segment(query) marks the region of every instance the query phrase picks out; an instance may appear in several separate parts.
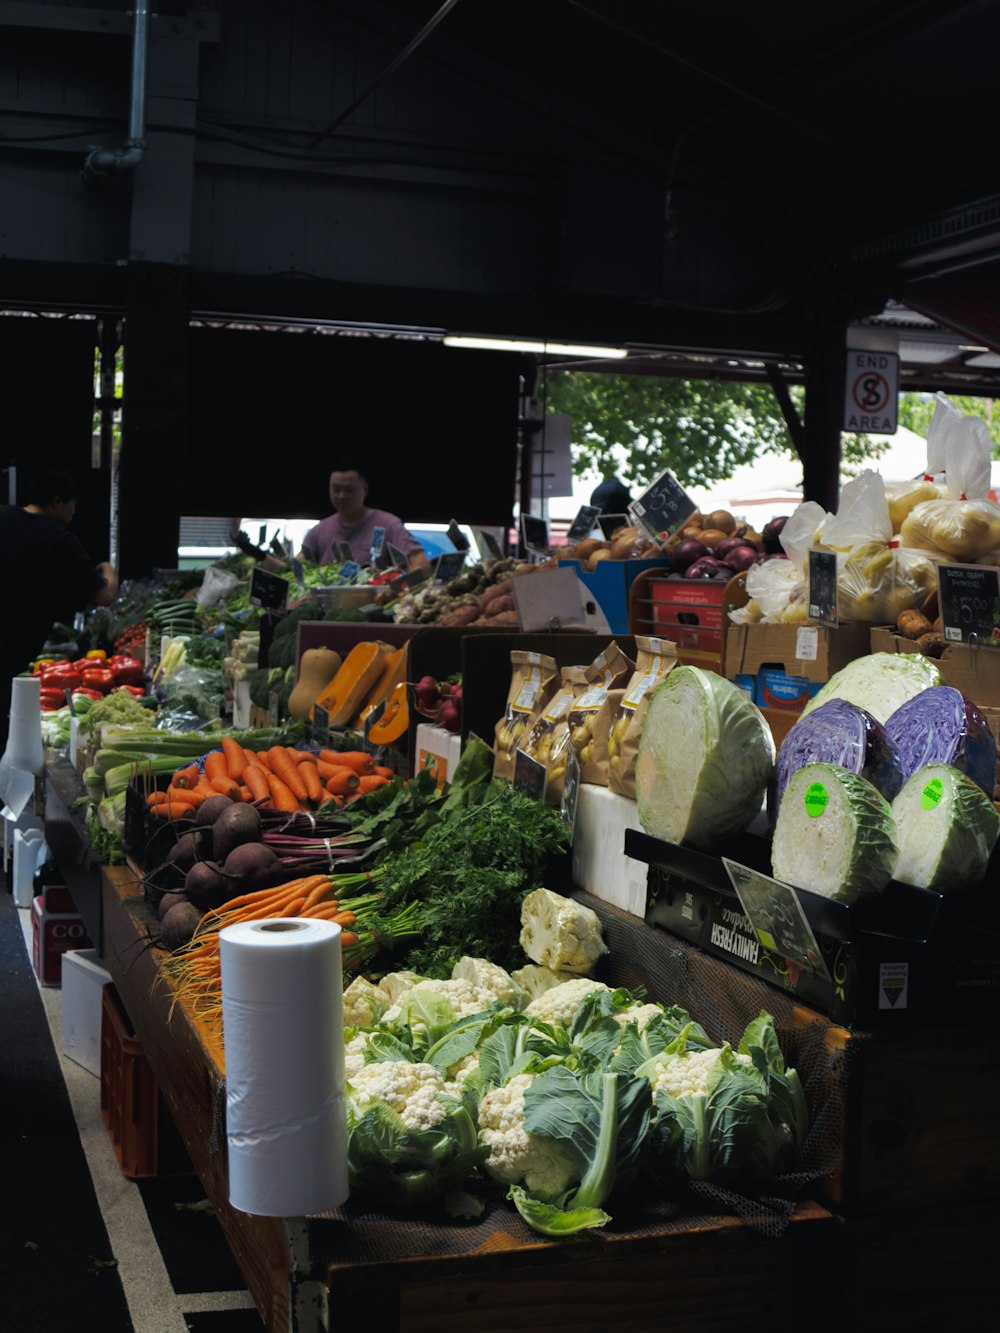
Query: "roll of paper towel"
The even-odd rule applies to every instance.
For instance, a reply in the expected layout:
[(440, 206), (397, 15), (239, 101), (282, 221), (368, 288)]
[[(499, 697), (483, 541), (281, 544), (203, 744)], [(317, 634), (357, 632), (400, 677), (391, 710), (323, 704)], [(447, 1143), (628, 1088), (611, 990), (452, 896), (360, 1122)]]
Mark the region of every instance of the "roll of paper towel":
[(298, 1216), (335, 1209), (348, 1198), (347, 1148), (340, 927), (329, 922), (300, 918), (239, 922), (220, 931), (220, 951), (227, 1096), (227, 1126), (230, 1203), (246, 1213), (265, 1216)]
[(44, 758), (41, 727), (40, 696), (40, 683), (38, 677), (13, 677), (11, 684), (11, 699), (7, 748), (6, 752), (11, 766), (38, 776), (42, 771)]

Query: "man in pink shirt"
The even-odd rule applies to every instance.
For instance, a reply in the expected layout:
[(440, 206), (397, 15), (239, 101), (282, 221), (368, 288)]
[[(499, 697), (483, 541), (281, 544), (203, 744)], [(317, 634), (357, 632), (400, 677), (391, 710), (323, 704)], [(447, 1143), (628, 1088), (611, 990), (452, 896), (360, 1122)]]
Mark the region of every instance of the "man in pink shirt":
[(365, 503), (368, 491), (367, 480), (357, 467), (352, 464), (332, 470), (329, 481), (329, 494), (334, 513), (320, 522), (307, 532), (302, 545), (301, 557), (321, 566), (340, 560), (337, 544), (345, 542), (350, 546), (354, 560), (363, 565), (371, 564), (373, 547), (379, 546), (378, 566), (389, 565), (388, 546), (393, 545), (408, 558), (408, 568), (430, 569), (429, 561), (420, 544), (408, 531), (398, 517), (388, 512), (368, 507)]

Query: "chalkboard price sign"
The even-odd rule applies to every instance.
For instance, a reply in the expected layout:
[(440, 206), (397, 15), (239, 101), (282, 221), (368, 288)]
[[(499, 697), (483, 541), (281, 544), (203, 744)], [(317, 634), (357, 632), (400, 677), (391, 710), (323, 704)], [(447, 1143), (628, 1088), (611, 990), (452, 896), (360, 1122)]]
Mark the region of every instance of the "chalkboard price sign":
[(287, 603), (289, 588), (287, 580), (256, 565), (252, 572), (249, 600), (253, 606), (283, 614)]
[(592, 530), (600, 511), (597, 506), (589, 505), (583, 505), (580, 509), (567, 531), (567, 542), (576, 543), (587, 537)]
[(313, 707), (311, 730), (312, 740), (321, 746), (328, 746), (330, 737), (330, 718), (328, 709), (316, 703)]
[(655, 541), (663, 541), (682, 526), (696, 510), (696, 504), (669, 470), (664, 470), (654, 481), (644, 494), (630, 506), (630, 512)]
[(386, 542), (386, 549), (394, 567), (404, 570), (408, 567), (408, 558), (402, 551), (391, 542)]
[(539, 801), (543, 800), (544, 796), (547, 772), (545, 765), (539, 762), (518, 747), (515, 754), (515, 763), (512, 784), (515, 789)]
[(976, 644), (987, 647), (1000, 648), (1000, 572), (996, 566), (975, 566), (941, 563), (938, 567), (939, 595), (943, 636), (947, 642)]
[(434, 576), (436, 580), (447, 582), (459, 575), (464, 567), (467, 552), (462, 551), (446, 552), (437, 558), (434, 564)]
[(520, 519), (523, 544), (529, 552), (533, 551), (539, 554), (547, 555), (549, 550), (549, 531), (547, 521), (539, 516), (522, 514)]
[(605, 540), (611, 538), (615, 532), (628, 524), (630, 516), (624, 513), (604, 514), (599, 516), (598, 522)]
[(829, 974), (814, 934), (794, 888), (724, 857), (723, 863), (751, 926), (764, 947), (810, 972), (829, 980)]
[(349, 543), (344, 541), (335, 542), (336, 551), (340, 561), (344, 563), (353, 561), (353, 552)]
[(809, 550), (809, 612), (810, 618), (828, 626), (836, 626), (838, 622), (837, 585), (837, 558), (835, 553)]
[(470, 546), (468, 539), (455, 519), (451, 519), (445, 534), (457, 551), (468, 551)]

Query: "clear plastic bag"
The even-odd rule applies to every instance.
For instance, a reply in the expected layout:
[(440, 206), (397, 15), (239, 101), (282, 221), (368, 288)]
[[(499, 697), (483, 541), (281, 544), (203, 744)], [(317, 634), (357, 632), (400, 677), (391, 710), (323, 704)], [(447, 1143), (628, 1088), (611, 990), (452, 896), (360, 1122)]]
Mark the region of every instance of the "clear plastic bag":
[(912, 509), (901, 526), (900, 537), (905, 546), (930, 552), (940, 558), (969, 563), (980, 561), (1000, 546), (1000, 505), (989, 498), (992, 445), (985, 420), (951, 410), (947, 416), (946, 469), (947, 497), (923, 502)]

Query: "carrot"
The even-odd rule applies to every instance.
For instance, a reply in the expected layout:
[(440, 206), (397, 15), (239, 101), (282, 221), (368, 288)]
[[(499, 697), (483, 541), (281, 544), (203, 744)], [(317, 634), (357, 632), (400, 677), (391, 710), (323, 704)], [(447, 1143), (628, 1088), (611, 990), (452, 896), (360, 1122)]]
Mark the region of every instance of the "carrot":
[(190, 814), (194, 808), (191, 804), (171, 800), (170, 796), (165, 792), (154, 792), (148, 799), (147, 805), (150, 812), (157, 817), (172, 819)]
[(373, 771), (374, 763), (372, 755), (366, 752), (352, 751), (340, 752), (322, 748), (319, 753), (319, 758), (327, 762), (351, 768), (358, 774), (369, 774)]
[(201, 772), (197, 765), (189, 764), (176, 770), (171, 779), (171, 785), (184, 788), (193, 788), (201, 778)]
[(276, 745), (270, 748), (267, 753), (272, 772), (276, 776), (287, 786), (300, 802), (305, 802), (307, 798), (307, 792), (302, 778), (299, 773), (298, 767), (290, 757), (286, 747)]
[(388, 779), (373, 773), (368, 775), (363, 775), (359, 778), (358, 789), (358, 793), (365, 794), (387, 784)]
[(251, 757), (250, 762), (262, 768), (266, 771), (270, 771), (270, 764), (268, 760), (266, 751), (251, 752)]
[(226, 757), (222, 750), (214, 750), (205, 755), (203, 765), (206, 778), (209, 782), (218, 777), (229, 777), (229, 772)]
[(231, 777), (214, 777), (210, 784), (216, 793), (225, 795), (232, 800), (240, 800), (240, 788), (238, 783)]
[(252, 803), (255, 798), (254, 798), (248, 786), (241, 786), (239, 789), (239, 798), (242, 803)]
[(346, 795), (355, 791), (358, 787), (361, 780), (357, 773), (345, 768), (340, 770), (326, 781), (325, 786), (327, 793), (336, 796)]
[(191, 806), (198, 806), (204, 798), (198, 790), (194, 789), (176, 788), (171, 785), (166, 789), (166, 795), (170, 796), (175, 802), (181, 803), (185, 803)]
[(256, 907), (272, 898), (277, 898), (285, 895), (294, 888), (304, 889), (307, 885), (312, 889), (319, 882), (329, 883), (329, 876), (325, 874), (289, 880), (283, 884), (264, 889), (252, 891), (235, 897), (229, 900), (218, 909), (218, 915), (249, 906)]
[(228, 776), (238, 783), (242, 781), (247, 762), (244, 756), (242, 748), (232, 737), (223, 737), (221, 743), (224, 756), (227, 764)]
[(317, 763), (317, 768), (319, 775), (324, 782), (338, 773), (343, 771), (349, 766), (334, 764), (320, 759)]
[(318, 756), (314, 753), (310, 751), (290, 748), (289, 752), (295, 763), (300, 766), (303, 763), (318, 764)]
[(247, 764), (254, 762), (256, 759), (256, 752), (253, 751), (245, 747), (241, 747), (244, 758)]
[(299, 799), (295, 794), (281, 778), (272, 773), (268, 775), (269, 792), (274, 808), (287, 812), (296, 812), (301, 808)]
[(393, 769), (382, 766), (375, 765), (373, 769), (373, 774), (386, 778), (388, 780), (392, 780), (396, 775)]
[(320, 804), (324, 797), (324, 788), (317, 769), (315, 765), (306, 763), (298, 765), (298, 771), (301, 777), (309, 803), (315, 806)]
[(251, 794), (250, 799), (254, 801), (268, 798), (270, 794), (267, 771), (257, 764), (247, 764), (244, 776), (247, 787)]

